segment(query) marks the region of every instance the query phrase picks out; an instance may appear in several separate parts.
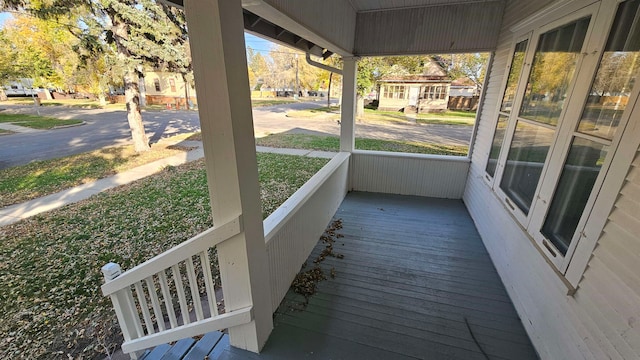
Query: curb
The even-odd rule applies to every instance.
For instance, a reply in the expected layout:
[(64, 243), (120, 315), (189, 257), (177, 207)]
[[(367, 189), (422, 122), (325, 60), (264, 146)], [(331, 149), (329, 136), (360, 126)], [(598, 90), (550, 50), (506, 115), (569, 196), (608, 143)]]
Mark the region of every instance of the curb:
[(88, 124), (87, 123), (86, 121), (82, 121), (82, 122), (77, 124), (63, 125), (59, 126), (55, 126), (48, 130), (54, 130), (68, 128), (80, 126)]

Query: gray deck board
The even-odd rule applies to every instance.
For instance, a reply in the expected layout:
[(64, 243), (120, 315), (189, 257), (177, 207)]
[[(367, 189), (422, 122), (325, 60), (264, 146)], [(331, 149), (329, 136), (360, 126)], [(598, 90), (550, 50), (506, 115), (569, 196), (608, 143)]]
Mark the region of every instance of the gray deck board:
[[(492, 359), (538, 359), (536, 354), (462, 201), (367, 193), (349, 193), (334, 217), (342, 219), (344, 228), (337, 232), (343, 235), (334, 245), (334, 251), (344, 255), (343, 259), (328, 257), (319, 265), (328, 272), (334, 267), (336, 276), (318, 284), (318, 290), (304, 310), (295, 310), (303, 297), (290, 292), (280, 306), (274, 320), (274, 330), (262, 353), (258, 355), (230, 347), (216, 346), (216, 358), (227, 360), (246, 359), (386, 359), (395, 360), (418, 359), (486, 359), (483, 350)], [(307, 261), (310, 267), (325, 245), (318, 244)]]

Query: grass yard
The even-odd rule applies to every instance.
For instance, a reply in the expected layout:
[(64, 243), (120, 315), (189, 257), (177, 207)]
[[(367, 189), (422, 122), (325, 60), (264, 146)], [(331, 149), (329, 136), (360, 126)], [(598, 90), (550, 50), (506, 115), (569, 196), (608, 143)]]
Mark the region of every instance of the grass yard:
[[(41, 105), (44, 106), (62, 106), (75, 107), (89, 109), (109, 108), (120, 109), (125, 109), (124, 104), (108, 104), (104, 106), (100, 105), (99, 101), (95, 100), (83, 99), (53, 99), (55, 100), (40, 99)], [(13, 97), (3, 103), (9, 104), (22, 105), (34, 105), (34, 100), (29, 97)]]
[(0, 170), (0, 208), (61, 191), (85, 183), (91, 182), (160, 159), (182, 153), (190, 149), (174, 146), (169, 146), (161, 144), (153, 144), (150, 152), (136, 153), (132, 145), (106, 148), (94, 151), (62, 158), (34, 162), (21, 166)]
[[(469, 148), (466, 146), (431, 144), (403, 141), (384, 140), (363, 138), (356, 138), (355, 143), (356, 149), (363, 150), (369, 150), (412, 153), (444, 155), (466, 156)], [(302, 134), (273, 134), (265, 137), (256, 139), (256, 145), (281, 148), (291, 148), (315, 150), (330, 151), (339, 151), (339, 138), (332, 136), (322, 136)]]
[(15, 125), (37, 129), (51, 129), (58, 126), (73, 125), (82, 123), (82, 120), (66, 120), (48, 117), (20, 114), (6, 114), (2, 113), (0, 116), (0, 122), (5, 123), (11, 123)]
[(327, 116), (332, 116), (337, 118), (341, 117), (339, 113), (341, 107), (337, 106), (325, 107), (321, 107), (312, 109), (300, 110), (293, 110), (287, 112), (287, 117), (298, 118), (307, 118), (314, 117), (322, 115), (326, 117)]
[(252, 107), (260, 107), (278, 105), (280, 105), (294, 103), (300, 102), (298, 100), (288, 99), (271, 99), (273, 98), (265, 99), (255, 99), (251, 98)]
[[(450, 110), (440, 113), (426, 113), (416, 114), (416, 122), (424, 124), (437, 124), (450, 125), (473, 126), (475, 120), (476, 112)], [(393, 111), (382, 111), (365, 108), (364, 112), (364, 116), (358, 119), (359, 121), (398, 122), (405, 122), (410, 121), (403, 112)], [(304, 110), (296, 110), (287, 112), (287, 117), (298, 118), (308, 118), (320, 116), (331, 118), (339, 118), (340, 107), (336, 106)]]
[[(100, 267), (110, 261), (119, 262), (126, 270), (209, 228), (212, 224), (204, 164), (201, 160), (176, 167), (170, 167), (157, 174), (131, 184), (104, 192), (86, 200), (0, 228), (0, 309), (3, 315), (0, 319), (0, 358), (51, 359), (102, 359), (120, 345), (121, 339), (110, 300), (101, 295), (100, 287), (103, 282)], [(269, 214), (323, 166), (329, 160), (273, 154), (258, 154), (258, 160), (264, 215)]]
[(0, 135), (7, 135), (15, 133), (13, 132), (8, 130), (0, 129)]

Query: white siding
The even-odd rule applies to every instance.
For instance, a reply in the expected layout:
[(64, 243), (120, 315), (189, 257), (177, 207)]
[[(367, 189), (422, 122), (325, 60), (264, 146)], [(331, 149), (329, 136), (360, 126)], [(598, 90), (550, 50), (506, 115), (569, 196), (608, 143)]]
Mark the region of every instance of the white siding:
[(496, 1), (477, 4), (462, 4), (383, 11), (358, 13), (354, 53), (361, 56), (415, 54), (426, 54), (460, 52), (490, 51), (495, 48), (502, 16), (503, 2)]
[(441, 198), (460, 199), (464, 191), (464, 186), (469, 164), (469, 159), (465, 157), (443, 156), (432, 156), (388, 153), (369, 151), (356, 152), (352, 154), (350, 170), (351, 184), (351, 190), (358, 191), (412, 195)]
[[(308, 29), (335, 44), (348, 51), (352, 51), (354, 42), (354, 34), (356, 18), (356, 12), (351, 6), (348, 1), (338, 0), (312, 1), (286, 0), (263, 0), (268, 4), (293, 20), (299, 23)], [(276, 19), (267, 19), (279, 25)], [(245, 6), (249, 11), (253, 9), (249, 6)], [(297, 34), (303, 37), (304, 34)]]
[(301, 266), (308, 257), (347, 193), (349, 157), (348, 153), (340, 153), (264, 221), (265, 238), (268, 257), (271, 283), (272, 308), (274, 312), (284, 297)]
[(487, 97), (479, 127), (465, 192), (464, 199), (496, 267), (536, 348), (543, 359), (640, 359), (640, 213), (640, 155), (636, 155), (600, 238), (575, 295), (567, 296), (567, 288), (524, 231), (513, 219), (482, 178), (495, 124), (496, 108), (513, 39), (508, 29), (523, 16), (537, 10), (546, 4), (529, 2), (516, 7), (512, 2), (506, 7), (505, 19), (487, 91)]

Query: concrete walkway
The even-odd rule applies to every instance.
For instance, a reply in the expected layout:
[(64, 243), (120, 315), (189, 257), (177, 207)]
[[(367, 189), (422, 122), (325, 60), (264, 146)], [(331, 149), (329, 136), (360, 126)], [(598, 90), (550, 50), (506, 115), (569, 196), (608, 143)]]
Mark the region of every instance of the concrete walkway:
[(9, 123), (0, 123), (0, 129), (7, 130), (16, 133), (31, 133), (42, 132), (46, 130), (36, 129), (30, 128), (11, 124)]
[[(160, 171), (167, 166), (176, 166), (202, 158), (204, 153), (200, 142), (185, 142), (180, 144), (187, 146), (197, 145), (197, 148), (188, 152), (159, 160), (150, 163), (118, 174), (56, 193), (22, 203), (13, 205), (0, 209), (0, 226), (8, 225), (38, 214), (86, 199), (103, 191), (135, 181), (151, 175)], [(332, 158), (336, 153), (330, 152), (280, 148), (276, 148), (257, 146), (257, 152), (272, 153), (323, 158)]]

